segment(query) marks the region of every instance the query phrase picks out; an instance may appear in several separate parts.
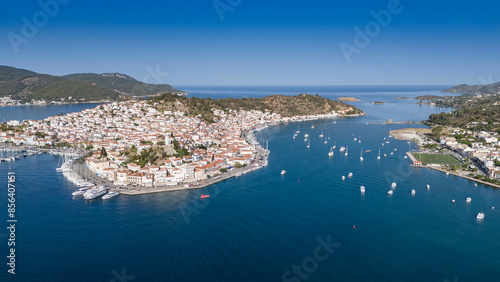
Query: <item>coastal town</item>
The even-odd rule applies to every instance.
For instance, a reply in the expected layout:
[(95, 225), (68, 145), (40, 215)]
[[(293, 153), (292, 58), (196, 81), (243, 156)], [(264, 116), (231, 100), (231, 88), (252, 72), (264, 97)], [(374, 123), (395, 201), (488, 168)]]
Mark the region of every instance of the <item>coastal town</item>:
[[(497, 132), (475, 131), (457, 128), (445, 128), (441, 125), (434, 128), (434, 136), (431, 129), (418, 128), (408, 128), (399, 130), (395, 130), (390, 133), (397, 138), (414, 141), (419, 145), (422, 152), (437, 155), (449, 155), (458, 161), (460, 165), (449, 165), (446, 163), (439, 163), (430, 161), (424, 162), (416, 157), (412, 159), (412, 166), (422, 166), (444, 170), (467, 178), (471, 178), (498, 185), (500, 177), (500, 146), (499, 135)], [(471, 126), (476, 126), (477, 124), (471, 122)]]
[(268, 111), (244, 111), (212, 109), (215, 122), (209, 123), (196, 116), (189, 116), (180, 111), (158, 111), (155, 103), (151, 103), (145, 100), (131, 101), (104, 104), (92, 109), (86, 109), (79, 112), (49, 117), (43, 120), (10, 121), (6, 123), (7, 128), (0, 132), (0, 142), (7, 142), (17, 146), (21, 145), (45, 148), (66, 147), (86, 152), (84, 159), (86, 168), (95, 175), (116, 186), (127, 186), (149, 188), (176, 186), (188, 187), (197, 184), (203, 184), (210, 178), (215, 178), (234, 169), (249, 167), (243, 172), (266, 165), (268, 151), (261, 147), (251, 132), (276, 124), (304, 120), (345, 116), (350, 109), (340, 110), (321, 115), (307, 116), (283, 117), (279, 114)]

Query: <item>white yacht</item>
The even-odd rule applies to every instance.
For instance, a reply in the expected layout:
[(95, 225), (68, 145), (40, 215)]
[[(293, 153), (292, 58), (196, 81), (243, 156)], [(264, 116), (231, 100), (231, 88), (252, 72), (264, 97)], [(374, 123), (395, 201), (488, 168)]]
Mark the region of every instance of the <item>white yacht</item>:
[(345, 176), (342, 176), (342, 180), (345, 180)]
[(88, 188), (84, 187), (86, 188), (81, 188), (71, 194), (74, 196), (82, 195), (90, 188)]
[(428, 183), (427, 185), (427, 190), (431, 189), (430, 188), (430, 185)]
[(322, 130), (320, 135), (318, 136), (321, 138), (323, 138), (324, 137), (323, 132), (323, 130)]
[(330, 152), (328, 154), (329, 157), (332, 157), (334, 155), (333, 148), (331, 148)]
[(484, 213), (480, 212), (481, 213), (478, 213), (476, 218), (479, 220), (485, 219), (484, 218)]
[(391, 188), (396, 188), (397, 185), (396, 182), (394, 182), (391, 184)]
[(363, 150), (361, 147), (360, 161), (364, 161), (363, 160), (362, 152)]
[(471, 201), (471, 197), (467, 197), (466, 199), (466, 203), (470, 203)]
[(353, 175), (353, 173), (351, 172), (349, 172), (348, 177), (352, 177)]
[(393, 194), (393, 190), (389, 190), (387, 193), (389, 194), (387, 195), (392, 195)]
[(339, 150), (341, 152), (345, 151), (345, 147), (341, 146)]
[(89, 200), (97, 198), (107, 193), (107, 191), (104, 187), (100, 187), (96, 189), (91, 189), (88, 191), (83, 195), (86, 200)]
[(412, 196), (416, 194), (416, 191), (413, 189), (412, 188), (411, 194)]
[(379, 149), (379, 153), (377, 157), (377, 160), (380, 160), (380, 147)]
[(281, 175), (283, 175), (287, 172), (284, 170), (283, 170), (281, 171)]
[(360, 190), (361, 192), (365, 192), (365, 186), (360, 186)]
[(120, 193), (117, 191), (113, 191), (109, 192), (102, 197), (103, 200), (109, 199), (119, 195)]

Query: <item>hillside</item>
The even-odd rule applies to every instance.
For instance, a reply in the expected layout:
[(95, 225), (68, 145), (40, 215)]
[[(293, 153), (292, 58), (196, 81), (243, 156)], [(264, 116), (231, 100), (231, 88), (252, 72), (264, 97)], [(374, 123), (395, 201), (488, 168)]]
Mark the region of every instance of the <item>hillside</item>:
[(44, 99), (48, 101), (61, 101), (61, 98), (67, 99), (72, 96), (73, 102), (94, 101), (116, 100), (120, 95), (112, 90), (95, 85), (74, 81), (67, 81), (61, 77), (35, 73), (31, 71), (4, 66), (0, 66), (0, 97), (6, 96), (10, 96), (14, 99), (29, 102), (33, 99), (37, 100)]
[(99, 74), (72, 74), (61, 77), (44, 74), (40, 74), (32, 71), (6, 66), (0, 66), (0, 98), (7, 96), (22, 103), (29, 103), (43, 99), (47, 102), (55, 101), (60, 102), (96, 102), (113, 101), (130, 96), (150, 96), (165, 92), (170, 92), (184, 94), (184, 92), (178, 90), (167, 84), (149, 84), (138, 81), (129, 76), (117, 73)]
[(451, 89), (442, 90), (442, 92), (454, 93), (458, 93), (479, 94), (499, 94), (500, 92), (500, 81), (495, 83), (483, 85), (472, 85), (463, 84), (450, 88)]
[(234, 98), (230, 98), (214, 100), (207, 98), (204, 99), (193, 97), (188, 98), (168, 93), (162, 95), (154, 98), (149, 103), (157, 103), (158, 110), (182, 111), (190, 115), (201, 115), (204, 120), (211, 122), (215, 116), (210, 109), (214, 108), (218, 109), (243, 110), (251, 110), (270, 111), (279, 114), (284, 117), (323, 114), (329, 113), (335, 110), (343, 110), (348, 114), (360, 114), (364, 113), (360, 109), (342, 102), (330, 100), (317, 95), (312, 95), (302, 94), (295, 96), (273, 95), (260, 98), (244, 98), (240, 99)]
[(141, 82), (129, 76), (118, 73), (106, 73), (102, 74), (86, 73), (82, 73), (80, 74), (71, 74), (62, 77), (66, 79), (90, 83), (92, 83), (107, 88), (128, 96), (150, 96), (166, 92), (181, 93), (182, 91), (178, 90), (167, 84), (149, 84)]

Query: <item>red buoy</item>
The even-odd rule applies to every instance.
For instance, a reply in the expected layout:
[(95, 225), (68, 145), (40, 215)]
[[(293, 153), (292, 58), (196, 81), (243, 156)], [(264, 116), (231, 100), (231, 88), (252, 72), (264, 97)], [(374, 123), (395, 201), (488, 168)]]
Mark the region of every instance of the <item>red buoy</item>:
[(356, 228), (354, 224), (353, 227), (354, 230)]
[(300, 180), (297, 181), (300, 182)]

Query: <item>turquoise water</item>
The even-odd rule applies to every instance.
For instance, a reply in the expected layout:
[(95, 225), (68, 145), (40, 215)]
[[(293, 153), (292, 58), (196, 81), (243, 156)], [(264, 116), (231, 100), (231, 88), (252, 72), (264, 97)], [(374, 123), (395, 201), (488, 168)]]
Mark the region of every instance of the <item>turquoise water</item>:
[[(500, 244), (497, 239), (500, 232), (500, 215), (491, 206), (500, 206), (500, 192), (480, 183), (477, 188), (468, 180), (431, 170), (410, 168), (403, 154), (408, 148), (408, 142), (390, 139), (390, 144), (381, 145), (390, 129), (403, 128), (407, 125), (366, 125), (370, 121), (419, 119), (421, 115), (440, 111), (435, 108), (415, 105), (413, 100), (396, 101), (388, 94), (380, 98), (392, 103), (381, 105), (359, 105), (369, 114), (364, 117), (298, 123), (274, 126), (258, 132), (258, 140), (268, 140), (271, 153), (268, 167), (203, 189), (137, 196), (119, 196), (107, 201), (99, 199), (87, 202), (70, 195), (75, 188), (54, 170), (58, 159), (49, 155), (39, 155), (13, 162), (10, 167), (17, 175), (18, 227), (16, 237), (17, 273), (13, 281), (129, 281), (455, 281), (496, 281), (499, 276)], [(0, 252), (7, 257), (6, 232), (0, 231)], [(304, 279), (293, 273), (292, 265), (301, 265)], [(321, 240), (333, 243), (330, 254), (319, 244)], [(392, 197), (386, 194), (394, 180), (398, 184)], [(4, 262), (0, 279), (11, 278)], [(7, 176), (8, 164), (0, 163), (0, 175)], [(308, 150), (302, 136), (307, 132), (310, 136), (311, 146)], [(327, 154), (334, 141), (338, 147), (331, 159)], [(7, 191), (0, 198), (0, 207), (7, 207)], [(339, 153), (338, 148), (349, 145), (348, 157)], [(325, 137), (332, 136), (327, 145), (318, 136), (322, 129)], [(481, 211), (486, 214), (483, 222), (476, 221), (476, 214)], [(364, 162), (359, 161), (361, 147), (372, 152), (363, 154)], [(302, 131), (296, 139), (291, 138), (298, 125)], [(376, 158), (379, 148), (389, 157)], [(209, 199), (199, 200), (201, 193), (212, 195)], [(118, 280), (123, 271), (128, 275), (127, 280)], [(313, 259), (318, 246), (321, 260)], [(353, 178), (340, 179), (349, 172), (353, 172)], [(366, 185), (366, 192), (362, 195), (359, 188)], [(473, 198), (470, 204), (464, 203), (467, 197)], [(8, 186), (3, 176), (0, 185)], [(416, 189), (416, 195), (411, 197), (410, 190)], [(282, 169), (288, 172), (283, 176), (279, 175)], [(397, 93), (398, 97), (410, 93)]]

